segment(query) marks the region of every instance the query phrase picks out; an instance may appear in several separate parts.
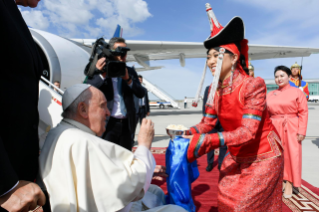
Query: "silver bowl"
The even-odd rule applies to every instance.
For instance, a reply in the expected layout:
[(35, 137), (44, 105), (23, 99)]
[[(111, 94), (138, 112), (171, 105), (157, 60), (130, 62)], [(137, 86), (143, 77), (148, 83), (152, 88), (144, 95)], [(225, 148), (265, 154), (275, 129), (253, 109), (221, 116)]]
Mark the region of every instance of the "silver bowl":
[(166, 128), (167, 135), (168, 134), (171, 138), (173, 141), (175, 137), (178, 136), (182, 136), (184, 134), (184, 130), (174, 130)]

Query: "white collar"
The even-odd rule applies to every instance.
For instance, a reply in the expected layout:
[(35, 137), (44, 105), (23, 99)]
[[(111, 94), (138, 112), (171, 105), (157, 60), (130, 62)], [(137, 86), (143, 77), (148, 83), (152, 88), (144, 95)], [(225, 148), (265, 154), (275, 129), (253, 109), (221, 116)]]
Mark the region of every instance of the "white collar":
[(72, 126), (88, 133), (93, 134), (91, 135), (96, 135), (96, 133), (95, 133), (89, 128), (83, 124), (77, 121), (71, 119), (65, 118), (61, 121), (65, 124)]

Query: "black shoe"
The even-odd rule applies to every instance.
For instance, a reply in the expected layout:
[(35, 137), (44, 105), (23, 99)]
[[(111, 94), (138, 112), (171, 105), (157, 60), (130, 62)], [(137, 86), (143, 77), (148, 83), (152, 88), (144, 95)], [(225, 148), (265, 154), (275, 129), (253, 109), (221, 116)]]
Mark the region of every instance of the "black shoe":
[(209, 172), (213, 169), (213, 164), (208, 164), (207, 168), (206, 166), (206, 171)]

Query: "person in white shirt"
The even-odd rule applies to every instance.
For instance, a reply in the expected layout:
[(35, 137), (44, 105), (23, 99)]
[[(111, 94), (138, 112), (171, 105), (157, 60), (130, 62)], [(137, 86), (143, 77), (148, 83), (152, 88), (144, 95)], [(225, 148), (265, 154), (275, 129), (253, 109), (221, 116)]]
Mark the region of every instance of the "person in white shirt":
[[(118, 211), (123, 212), (131, 211), (132, 202), (140, 200), (148, 190), (153, 174), (155, 166), (155, 161), (150, 151), (152, 141), (154, 137), (154, 123), (150, 120), (144, 119), (138, 137), (138, 147), (134, 153), (116, 144), (106, 141), (99, 137), (105, 130), (106, 119), (110, 114), (107, 105), (106, 99), (102, 92), (92, 86), (84, 84), (77, 84), (67, 89), (62, 97), (63, 119), (58, 126), (52, 129), (48, 134), (40, 155), (40, 174), (49, 195), (49, 200), (52, 212), (64, 212), (75, 211), (82, 212), (86, 211), (95, 212), (95, 211), (112, 212)], [(149, 211), (185, 211), (179, 207), (167, 205), (158, 207)], [(153, 207), (157, 206), (153, 200), (156, 196), (144, 200)]]
[[(106, 140), (117, 144), (131, 151), (132, 145), (134, 142), (131, 136), (134, 132), (136, 124), (136, 110), (134, 102), (134, 95), (139, 98), (143, 98), (145, 96), (146, 90), (140, 83), (135, 69), (131, 67), (126, 67), (126, 75), (123, 77), (109, 77), (106, 72), (99, 74), (99, 71), (96, 71), (92, 78), (88, 78), (85, 83), (93, 85), (104, 93), (108, 103), (108, 108), (111, 114), (107, 121), (105, 133), (101, 136)], [(115, 49), (119, 47), (127, 47), (125, 39), (116, 37), (110, 38), (109, 44), (112, 49)], [(102, 70), (106, 63), (104, 57), (103, 57), (97, 61), (95, 69)], [(126, 62), (127, 54), (114, 57), (114, 60)]]

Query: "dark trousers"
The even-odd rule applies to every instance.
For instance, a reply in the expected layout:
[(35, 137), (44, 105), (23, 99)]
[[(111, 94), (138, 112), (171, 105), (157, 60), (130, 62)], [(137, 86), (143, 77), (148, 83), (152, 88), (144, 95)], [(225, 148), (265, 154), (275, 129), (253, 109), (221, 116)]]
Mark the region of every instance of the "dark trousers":
[[(225, 156), (227, 150), (227, 146), (222, 146), (224, 147), (220, 147), (219, 150), (218, 163), (219, 167), (220, 167), (222, 163)], [(216, 150), (214, 150), (210, 151), (207, 155), (207, 163), (209, 164), (213, 164), (214, 160), (214, 151)]]
[(139, 122), (141, 126), (143, 118), (147, 117), (146, 116), (146, 110), (145, 106), (141, 106), (143, 107), (140, 107), (138, 113), (136, 115), (136, 123), (133, 131), (131, 135), (132, 141), (133, 144), (134, 142), (135, 133), (138, 123)]
[[(140, 122), (141, 125), (143, 118), (147, 117), (146, 116), (146, 110), (145, 106), (141, 106), (139, 109), (139, 112), (137, 114), (137, 118), (136, 123)], [(137, 124), (136, 125), (137, 127)]]
[(187, 104), (188, 103), (184, 102), (184, 108), (187, 108)]
[(117, 144), (131, 151), (132, 147), (132, 144), (131, 133), (129, 129), (128, 123), (128, 119), (118, 119), (111, 117), (107, 125), (106, 130), (102, 137), (106, 140)]

